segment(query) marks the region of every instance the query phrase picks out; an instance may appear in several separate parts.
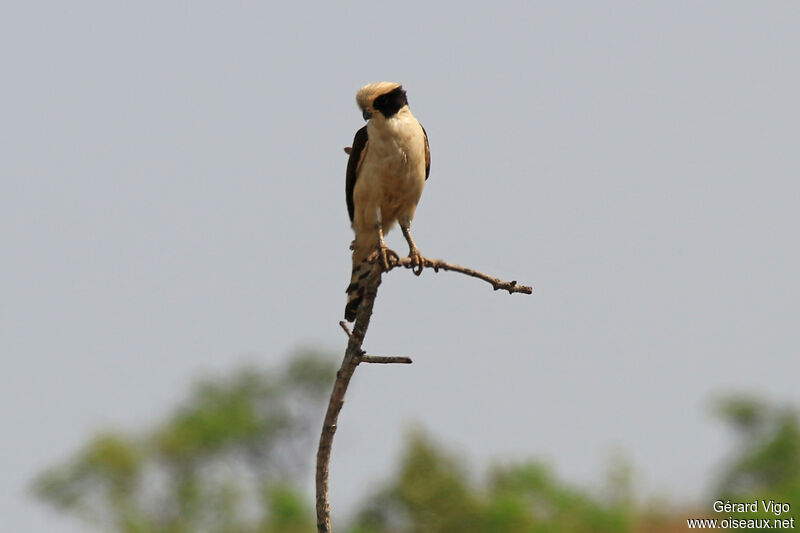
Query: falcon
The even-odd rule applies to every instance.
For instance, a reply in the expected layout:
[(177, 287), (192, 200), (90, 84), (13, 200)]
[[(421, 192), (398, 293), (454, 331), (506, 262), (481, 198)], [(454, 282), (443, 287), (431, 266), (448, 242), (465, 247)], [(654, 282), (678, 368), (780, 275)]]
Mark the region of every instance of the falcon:
[(356, 101), (367, 124), (356, 132), (351, 149), (344, 149), (349, 155), (346, 174), (346, 198), (348, 213), (355, 236), (352, 246), (352, 271), (351, 282), (347, 289), (348, 299), (344, 314), (347, 321), (353, 321), (364, 294), (364, 283), (370, 271), (370, 258), (375, 252), (384, 270), (389, 270), (388, 255), (395, 253), (388, 249), (383, 236), (398, 222), (409, 247), (409, 254), (416, 276), (422, 272), (423, 259), (410, 233), (411, 222), (430, 171), (430, 151), (426, 132), (411, 112), (405, 91), (400, 84), (392, 82), (378, 82), (364, 86), (357, 92)]

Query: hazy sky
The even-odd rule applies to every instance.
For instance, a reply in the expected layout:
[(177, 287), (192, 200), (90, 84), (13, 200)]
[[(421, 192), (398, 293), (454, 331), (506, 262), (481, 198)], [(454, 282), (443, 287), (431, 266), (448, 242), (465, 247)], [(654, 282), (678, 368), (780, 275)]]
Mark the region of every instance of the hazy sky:
[[(679, 500), (707, 494), (710, 477), (732, 440), (708, 414), (708, 399), (721, 390), (759, 391), (778, 401), (800, 401), (798, 343), (800, 288), (800, 103), (800, 4), (793, 1), (674, 1), (666, 2), (383, 3), (149, 2), (4, 2), (0, 10), (0, 382), (4, 451), (0, 459), (0, 512), (4, 531), (67, 533), (85, 529), (33, 502), (25, 491), (33, 474), (65, 458), (99, 428), (144, 429), (185, 393), (192, 379), (251, 360), (274, 364), (301, 345), (344, 351), (345, 339), (339, 327), (349, 276), (351, 235), (344, 200), (345, 147), (363, 123), (353, 98), (360, 85), (379, 80), (401, 81), (431, 141), (432, 170), (413, 228), (421, 252), (535, 285), (533, 296), (496, 294), (484, 283), (455, 274), (394, 272), (383, 282), (365, 347), (373, 353), (413, 355), (412, 367), (362, 367), (353, 381), (334, 446), (331, 484), (335, 516), (341, 516), (394, 462), (404, 434), (415, 421), (472, 460), (546, 457), (570, 480), (597, 484), (613, 451), (621, 449), (636, 463), (647, 491), (664, 491)], [(388, 243), (406, 252), (400, 232), (391, 232)]]

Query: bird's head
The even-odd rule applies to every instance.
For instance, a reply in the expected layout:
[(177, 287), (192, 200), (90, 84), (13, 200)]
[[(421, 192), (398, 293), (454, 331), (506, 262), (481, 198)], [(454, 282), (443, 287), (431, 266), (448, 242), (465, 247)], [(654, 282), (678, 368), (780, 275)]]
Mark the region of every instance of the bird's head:
[(394, 115), (408, 103), (405, 91), (399, 83), (383, 81), (366, 85), (359, 90), (357, 94), (356, 99), (365, 120), (372, 118), (374, 113), (380, 113), (384, 118), (389, 118)]

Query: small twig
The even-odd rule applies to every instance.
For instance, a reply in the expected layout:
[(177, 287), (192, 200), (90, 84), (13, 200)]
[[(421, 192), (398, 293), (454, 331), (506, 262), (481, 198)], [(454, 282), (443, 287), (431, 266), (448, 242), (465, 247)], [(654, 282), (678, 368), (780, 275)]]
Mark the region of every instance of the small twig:
[[(328, 486), (330, 459), (333, 440), (337, 427), (338, 416), (343, 406), (345, 394), (356, 367), (361, 363), (394, 363), (409, 364), (413, 361), (409, 357), (389, 356), (368, 356), (361, 348), (371, 317), (378, 287), (381, 283), (382, 269), (376, 261), (366, 280), (361, 303), (357, 310), (352, 332), (345, 321), (338, 323), (348, 337), (348, 342), (343, 361), (337, 375), (322, 428), (317, 455), (316, 478), (316, 504), (318, 533), (332, 533)], [(495, 290), (506, 290), (510, 293), (532, 294), (532, 287), (520, 285), (515, 281), (507, 282), (472, 269), (448, 263), (444, 261), (422, 258), (424, 268), (433, 268), (437, 273), (439, 269), (457, 272), (486, 281), (492, 285)], [(408, 268), (415, 267), (409, 257), (391, 259), (390, 269), (401, 266)]]
[(361, 363), (386, 364), (412, 364), (412, 359), (408, 357), (402, 356), (375, 356), (363, 355), (360, 360)]
[(352, 338), (352, 333), (349, 328), (346, 322), (347, 321), (340, 321), (339, 324), (340, 326), (344, 331), (348, 337), (348, 338)]

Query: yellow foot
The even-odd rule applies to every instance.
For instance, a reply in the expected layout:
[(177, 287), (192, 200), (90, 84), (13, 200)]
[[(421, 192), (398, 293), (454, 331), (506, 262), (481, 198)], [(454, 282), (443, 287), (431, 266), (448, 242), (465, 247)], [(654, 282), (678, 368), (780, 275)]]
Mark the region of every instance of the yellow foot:
[(388, 272), (392, 266), (397, 265), (399, 261), (399, 257), (397, 253), (385, 246), (380, 246), (370, 256), (368, 260), (371, 262), (379, 261), (383, 270)]
[(423, 258), (418, 249), (415, 247), (410, 250), (409, 254), (412, 264), (412, 270), (415, 275), (419, 276), (423, 270), (424, 264)]

